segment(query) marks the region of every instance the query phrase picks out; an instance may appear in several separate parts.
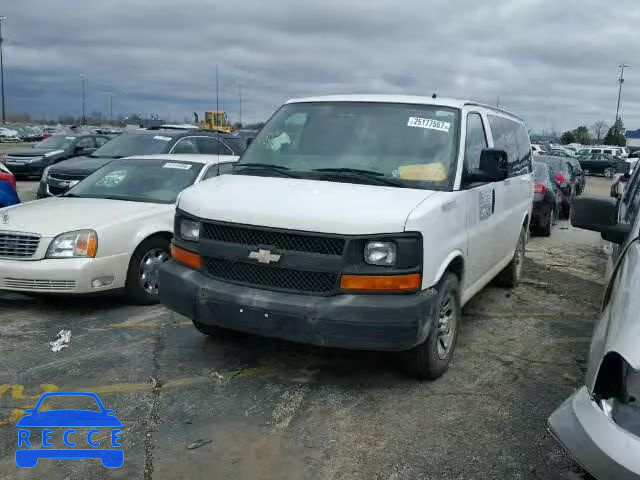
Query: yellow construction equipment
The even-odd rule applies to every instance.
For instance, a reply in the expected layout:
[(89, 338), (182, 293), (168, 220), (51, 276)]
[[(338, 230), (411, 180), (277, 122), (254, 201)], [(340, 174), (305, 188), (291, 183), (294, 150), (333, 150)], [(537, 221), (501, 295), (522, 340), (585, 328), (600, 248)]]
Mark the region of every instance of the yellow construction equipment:
[(205, 111), (204, 121), (199, 124), (201, 128), (216, 130), (220, 131), (229, 132), (229, 133), (234, 131), (234, 129), (227, 117), (226, 112), (222, 111)]

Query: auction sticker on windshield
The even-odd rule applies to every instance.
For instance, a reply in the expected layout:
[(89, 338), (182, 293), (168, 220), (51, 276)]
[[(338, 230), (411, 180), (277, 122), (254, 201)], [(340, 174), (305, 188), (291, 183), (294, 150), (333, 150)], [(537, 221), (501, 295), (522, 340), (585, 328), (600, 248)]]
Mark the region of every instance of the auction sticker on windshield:
[(192, 165), (188, 164), (179, 163), (175, 163), (169, 162), (170, 163), (165, 163), (162, 168), (167, 168), (176, 169), (187, 170), (191, 169)]
[(422, 128), (435, 130), (442, 131), (448, 133), (450, 128), (450, 122), (446, 122), (438, 120), (418, 117), (409, 117), (408, 121), (407, 126), (412, 127)]

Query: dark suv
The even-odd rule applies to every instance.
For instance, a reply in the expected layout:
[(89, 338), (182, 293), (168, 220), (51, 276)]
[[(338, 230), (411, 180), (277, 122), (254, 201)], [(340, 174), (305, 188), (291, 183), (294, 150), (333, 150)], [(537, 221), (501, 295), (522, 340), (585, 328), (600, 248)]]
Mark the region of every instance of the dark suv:
[(49, 166), (76, 156), (89, 154), (109, 141), (109, 137), (100, 135), (72, 134), (59, 134), (51, 136), (36, 144), (30, 149), (21, 150), (7, 154), (5, 163), (17, 178), (34, 176), (40, 178), (44, 170)]
[(236, 135), (204, 130), (151, 129), (126, 132), (111, 140), (90, 155), (78, 157), (57, 164), (46, 169), (42, 177), (37, 194), (38, 198), (60, 195), (86, 177), (114, 159), (128, 156), (139, 155), (168, 153), (175, 154), (200, 154), (239, 155), (245, 150), (247, 141)]

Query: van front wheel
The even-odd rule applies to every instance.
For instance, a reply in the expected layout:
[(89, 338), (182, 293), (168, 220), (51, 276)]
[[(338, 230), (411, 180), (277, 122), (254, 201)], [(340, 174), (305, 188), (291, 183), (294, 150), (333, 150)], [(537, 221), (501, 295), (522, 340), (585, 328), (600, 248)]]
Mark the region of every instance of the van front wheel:
[(459, 287), (459, 281), (456, 275), (446, 272), (437, 286), (437, 316), (432, 322), (430, 333), (426, 340), (412, 349), (403, 353), (405, 357), (405, 363), (411, 373), (420, 379), (435, 379), (444, 374), (448, 367), (455, 349), (461, 317), (461, 307)]

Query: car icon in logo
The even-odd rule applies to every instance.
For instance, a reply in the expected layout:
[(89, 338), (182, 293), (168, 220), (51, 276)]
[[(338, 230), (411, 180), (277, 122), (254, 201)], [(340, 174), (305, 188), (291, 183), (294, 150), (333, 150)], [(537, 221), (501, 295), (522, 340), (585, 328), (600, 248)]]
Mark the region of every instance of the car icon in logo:
[[(105, 468), (120, 468), (124, 462), (124, 452), (120, 445), (122, 423), (114, 414), (114, 410), (106, 409), (95, 393), (78, 391), (44, 392), (34, 408), (25, 410), (25, 415), (17, 422), (18, 434), (18, 447), (15, 453), (16, 465), (21, 468), (34, 468), (40, 459), (100, 459)], [(42, 404), (47, 398), (61, 396), (89, 397), (94, 399), (100, 410), (68, 409), (59, 409), (39, 411)], [(41, 446), (34, 439), (30, 440), (31, 434), (41, 429)], [(53, 442), (61, 443), (61, 439), (66, 448), (54, 448)], [(91, 429), (85, 434), (82, 430)]]

